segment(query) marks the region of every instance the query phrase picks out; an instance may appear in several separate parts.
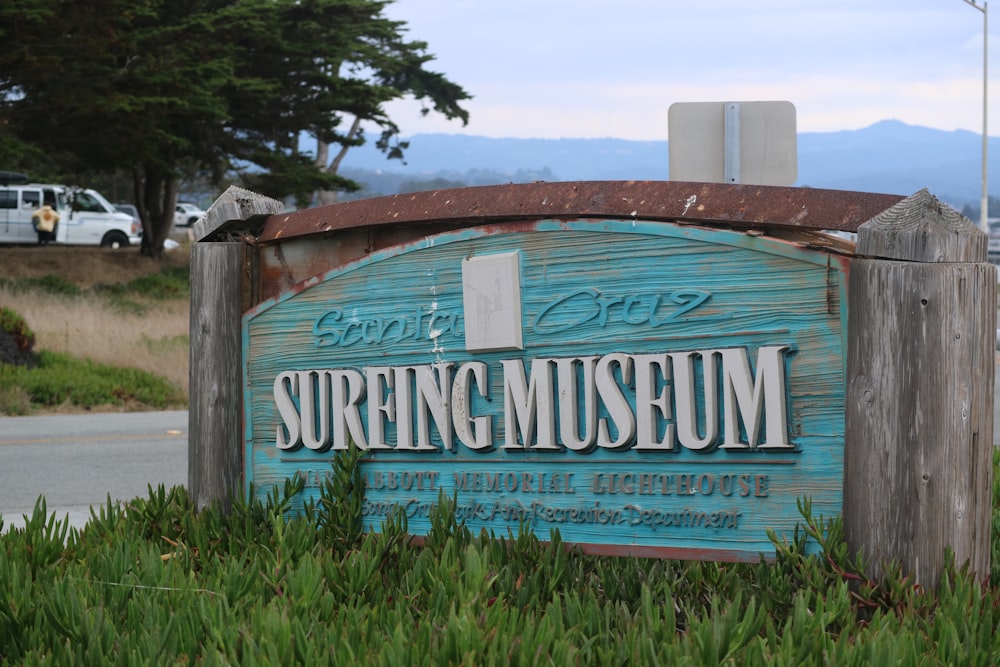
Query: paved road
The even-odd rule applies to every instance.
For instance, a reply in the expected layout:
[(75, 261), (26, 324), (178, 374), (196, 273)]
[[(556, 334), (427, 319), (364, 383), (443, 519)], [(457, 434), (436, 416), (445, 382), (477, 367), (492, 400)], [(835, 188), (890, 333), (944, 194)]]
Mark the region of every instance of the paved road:
[(0, 418), (0, 513), (6, 526), (23, 524), (23, 514), (30, 514), (38, 497), (44, 494), (49, 513), (70, 517), (71, 524), (80, 528), (89, 518), (91, 505), (105, 503), (109, 494), (113, 500), (126, 500), (139, 496), (148, 497), (147, 484), (170, 486), (187, 483), (188, 412), (184, 411), (142, 413), (117, 413), (57, 416)]

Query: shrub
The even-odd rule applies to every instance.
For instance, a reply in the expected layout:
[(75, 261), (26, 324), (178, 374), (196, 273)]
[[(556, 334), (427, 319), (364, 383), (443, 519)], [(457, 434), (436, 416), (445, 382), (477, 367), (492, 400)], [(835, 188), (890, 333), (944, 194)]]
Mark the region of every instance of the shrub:
[(33, 349), (35, 341), (35, 335), (21, 316), (12, 310), (0, 306), (0, 364), (10, 364), (31, 366), (35, 361)]
[(161, 378), (137, 369), (107, 366), (57, 353), (42, 351), (38, 359), (38, 364), (30, 370), (24, 367), (0, 365), (0, 386), (18, 386), (25, 391), (33, 404), (53, 407), (68, 402), (81, 407), (104, 405), (126, 407), (138, 404), (161, 409), (184, 404), (183, 392)]
[(28, 290), (50, 295), (77, 296), (83, 291), (75, 284), (60, 276), (50, 274), (44, 276), (32, 278), (23, 278), (16, 280), (0, 280), (0, 285), (7, 286), (19, 290)]
[(180, 298), (190, 293), (189, 271), (187, 267), (164, 267), (159, 273), (146, 275), (135, 279), (128, 283), (127, 290), (137, 295), (152, 299), (159, 300)]
[[(68, 529), (39, 503), (25, 525), (0, 537), (0, 662), (14, 664), (165, 664), (594, 665), (996, 664), (1000, 653), (1000, 591), (949, 565), (938, 592), (923, 590), (897, 574), (878, 582), (864, 581), (845, 559), (839, 519), (812, 518), (804, 501), (802, 529), (787, 543), (775, 542), (775, 560), (740, 564), (588, 556), (563, 544), (555, 531), (545, 543), (526, 530), (504, 536), (474, 535), (455, 517), (450, 500), (441, 497), (428, 538), (418, 545), (407, 536), (405, 516), (393, 516), (378, 533), (358, 532), (357, 457), (340, 457), (316, 504), (307, 503), (300, 517), (289, 516), (303, 483), (293, 479), (272, 490), (265, 501), (236, 499), (229, 515), (212, 506), (199, 511), (183, 487), (149, 489), (149, 497), (98, 507), (83, 530)], [(822, 540), (823, 554), (807, 556), (803, 547), (810, 533)]]
[(30, 414), (31, 410), (31, 402), (30, 397), (22, 387), (12, 386), (0, 386), (0, 415), (15, 416), (22, 416)]

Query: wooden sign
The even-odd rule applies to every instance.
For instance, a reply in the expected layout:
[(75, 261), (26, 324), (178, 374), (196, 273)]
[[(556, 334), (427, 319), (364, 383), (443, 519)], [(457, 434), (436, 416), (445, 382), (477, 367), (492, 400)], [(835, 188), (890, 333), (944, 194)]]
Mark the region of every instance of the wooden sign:
[(261, 496), (288, 476), (300, 475), (312, 495), (331, 471), (332, 457), (353, 443), (366, 451), (361, 470), (365, 481), (364, 520), (370, 530), (401, 508), (414, 535), (424, 534), (440, 494), (456, 499), (458, 516), (474, 531), (485, 528), (503, 536), (524, 522), (544, 540), (552, 529), (589, 552), (725, 560), (752, 560), (774, 551), (765, 531), (790, 532), (798, 520), (797, 499), (809, 495), (818, 514), (837, 515), (842, 503), (844, 412), (845, 265), (829, 255), (768, 238), (660, 222), (575, 220), (527, 222), (444, 233), (383, 250), (334, 268), (249, 311), (243, 319), (246, 479)]

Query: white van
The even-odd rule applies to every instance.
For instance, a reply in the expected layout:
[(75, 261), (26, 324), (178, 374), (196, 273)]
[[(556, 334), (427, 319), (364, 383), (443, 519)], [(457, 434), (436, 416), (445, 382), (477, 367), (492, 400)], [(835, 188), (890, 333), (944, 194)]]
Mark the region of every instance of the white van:
[(44, 204), (48, 204), (59, 212), (60, 220), (55, 231), (55, 242), (80, 245), (98, 245), (114, 248), (123, 247), (140, 242), (139, 229), (131, 216), (118, 211), (99, 193), (91, 189), (71, 188), (62, 185), (28, 183), (24, 184), (0, 185), (0, 243), (37, 243), (37, 234), (32, 224), (32, 214)]

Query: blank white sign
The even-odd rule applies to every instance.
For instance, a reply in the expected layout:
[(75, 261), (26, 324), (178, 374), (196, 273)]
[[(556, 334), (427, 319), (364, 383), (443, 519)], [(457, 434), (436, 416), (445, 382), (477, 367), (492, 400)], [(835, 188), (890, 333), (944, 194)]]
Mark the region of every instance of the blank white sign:
[(519, 253), (512, 252), (472, 257), (462, 260), (462, 271), (465, 340), (467, 351), (512, 350), (523, 350), (521, 311), (521, 293), (519, 263)]

